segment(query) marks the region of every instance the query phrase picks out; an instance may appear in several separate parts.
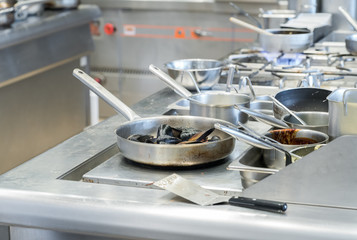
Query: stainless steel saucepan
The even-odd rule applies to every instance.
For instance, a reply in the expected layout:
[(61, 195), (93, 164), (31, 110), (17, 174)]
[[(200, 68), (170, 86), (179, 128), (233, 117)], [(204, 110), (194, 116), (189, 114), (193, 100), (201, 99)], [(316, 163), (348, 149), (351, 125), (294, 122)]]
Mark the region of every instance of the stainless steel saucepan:
[[(259, 148), (264, 149), (263, 154), (263, 159), (265, 164), (270, 168), (277, 169), (281, 169), (292, 162), (291, 156), (292, 154), (290, 151), (299, 147), (305, 146), (306, 147), (315, 146), (319, 144), (323, 144), (327, 142), (329, 138), (328, 135), (320, 132), (306, 129), (283, 129), (275, 130), (271, 131), (265, 135), (266, 139), (263, 139), (259, 136), (254, 135), (232, 127), (228, 125), (225, 126), (221, 124), (215, 124), (216, 128), (225, 132), (251, 145)], [(294, 155), (295, 159), (300, 157)], [(275, 141), (266, 140), (267, 139), (271, 139)]]
[(140, 163), (157, 166), (184, 167), (210, 163), (225, 158), (233, 151), (235, 144), (235, 139), (229, 135), (221, 131), (214, 131), (211, 135), (217, 135), (221, 140), (202, 143), (188, 144), (164, 144), (166, 145), (145, 143), (132, 141), (126, 138), (134, 134), (142, 134), (155, 135), (159, 126), (164, 123), (176, 128), (185, 127), (189, 127), (204, 131), (208, 129), (213, 128), (215, 123), (230, 124), (222, 120), (210, 118), (191, 116), (162, 116), (146, 118), (142, 118), (88, 75), (79, 69), (75, 69), (72, 74), (121, 114), (129, 120), (129, 122), (124, 123), (119, 126), (116, 131), (117, 139), (117, 144), (123, 156), (133, 161)]
[(310, 30), (304, 29), (292, 29), (288, 28), (272, 29), (262, 29), (233, 17), (231, 17), (230, 20), (231, 22), (241, 26), (246, 27), (250, 29), (259, 33), (259, 41), (261, 46), (265, 51), (272, 52), (282, 52), (286, 53), (295, 52), (301, 52), (305, 50), (312, 45), (313, 35)]
[(249, 108), (250, 102), (255, 98), (255, 93), (252, 93), (253, 97), (243, 94), (219, 91), (210, 91), (202, 93), (193, 94), (157, 67), (153, 65), (149, 65), (149, 70), (162, 80), (166, 84), (171, 88), (178, 94), (186, 99), (188, 99), (190, 103), (190, 110), (189, 108), (190, 115), (197, 116), (201, 116), (221, 119), (237, 125), (238, 122), (244, 123), (248, 121), (248, 115), (237, 109), (233, 106), (238, 105), (244, 107)]

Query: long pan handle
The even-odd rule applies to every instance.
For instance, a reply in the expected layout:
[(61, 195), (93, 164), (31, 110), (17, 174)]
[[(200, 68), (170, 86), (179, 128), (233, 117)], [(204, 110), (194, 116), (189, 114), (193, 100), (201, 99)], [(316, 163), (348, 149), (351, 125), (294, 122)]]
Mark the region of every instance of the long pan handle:
[(287, 204), (283, 202), (274, 201), (258, 199), (241, 197), (233, 197), (228, 200), (228, 203), (231, 205), (249, 208), (261, 210), (277, 212), (285, 212), (287, 209)]
[(273, 101), (276, 104), (280, 107), (282, 108), (295, 118), (301, 125), (306, 125), (304, 126), (308, 125), (299, 117), (292, 111), (278, 100), (275, 97), (271, 96), (270, 97)]
[(152, 64), (149, 66), (149, 70), (160, 79), (167, 85), (172, 89), (178, 94), (184, 98), (186, 99), (190, 99), (192, 95), (192, 93), (178, 83), (168, 75), (160, 69)]
[(269, 31), (264, 30), (253, 25), (245, 22), (233, 17), (230, 17), (229, 19), (231, 22), (244, 27), (248, 28), (261, 34), (273, 36), (271, 35), (275, 35), (274, 34), (269, 32)]
[(357, 30), (357, 24), (356, 22), (346, 10), (342, 8), (344, 7), (340, 6), (338, 8), (341, 13), (343, 14), (346, 19), (353, 27), (356, 32)]
[(117, 112), (121, 114), (130, 121), (141, 118), (139, 115), (138, 115), (131, 109), (111, 93), (87, 74), (83, 71), (79, 69), (74, 69), (73, 71), (73, 75), (100, 97), (107, 103), (114, 108)]
[(257, 120), (272, 126), (279, 128), (289, 128), (289, 126), (284, 122), (283, 121), (262, 113), (240, 106), (236, 105), (234, 107), (241, 111), (242, 112), (247, 114), (257, 119)]

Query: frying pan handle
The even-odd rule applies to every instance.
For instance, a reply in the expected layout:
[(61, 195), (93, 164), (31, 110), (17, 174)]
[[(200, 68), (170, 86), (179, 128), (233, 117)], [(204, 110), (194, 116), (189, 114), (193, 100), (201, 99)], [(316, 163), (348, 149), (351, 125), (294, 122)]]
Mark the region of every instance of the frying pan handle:
[(269, 125), (280, 128), (289, 128), (289, 127), (286, 123), (281, 120), (275, 118), (271, 116), (264, 114), (261, 113), (242, 106), (236, 105), (233, 106), (242, 112), (254, 117), (255, 118), (259, 121), (260, 121)]
[(83, 71), (79, 69), (74, 69), (73, 71), (73, 75), (100, 97), (107, 103), (114, 108), (117, 112), (121, 114), (130, 121), (141, 118), (139, 115), (138, 115), (126, 105), (106, 89), (87, 74)]
[(231, 205), (249, 208), (255, 209), (262, 210), (277, 212), (285, 212), (287, 209), (287, 204), (283, 202), (274, 201), (258, 199), (242, 197), (233, 197), (228, 200), (228, 203)]
[(157, 67), (152, 64), (149, 66), (149, 70), (155, 75), (159, 78), (167, 85), (172, 89), (178, 94), (184, 98), (187, 99), (191, 98), (192, 94), (192, 93), (178, 83), (168, 75)]
[(233, 23), (250, 29), (261, 34), (273, 36), (274, 34), (270, 32), (255, 26), (251, 24), (245, 22), (233, 17), (230, 17), (229, 20)]
[[(222, 125), (218, 123), (215, 123), (214, 126), (215, 128), (227, 133), (228, 134), (235, 137), (240, 140), (245, 142), (253, 146), (263, 149), (270, 149), (268, 150), (274, 149), (285, 154), (286, 158), (286, 166), (292, 163), (291, 153), (282, 148), (277, 144), (271, 143), (273, 142), (266, 141), (257, 137), (247, 133), (239, 129), (235, 128), (234, 129), (230, 127)], [(301, 158), (301, 157), (294, 154), (294, 157)]]
[(348, 103), (347, 99), (349, 95), (347, 95), (347, 92), (356, 91), (357, 91), (357, 89), (346, 89), (343, 93), (342, 99), (343, 99), (344, 110), (344, 114), (346, 117), (348, 113), (347, 108), (347, 103)]
[(343, 6), (339, 6), (338, 8), (339, 10), (344, 16), (349, 23), (353, 26), (354, 30), (356, 30), (357, 32), (357, 23), (355, 21), (348, 12), (344, 11), (346, 10), (341, 7)]
[(238, 129), (234, 129), (227, 126), (225, 126), (217, 123), (213, 125), (215, 128), (220, 130), (226, 133), (239, 139), (240, 140), (245, 142), (253, 146), (263, 149), (273, 149), (273, 147), (269, 145), (264, 141), (242, 131)]

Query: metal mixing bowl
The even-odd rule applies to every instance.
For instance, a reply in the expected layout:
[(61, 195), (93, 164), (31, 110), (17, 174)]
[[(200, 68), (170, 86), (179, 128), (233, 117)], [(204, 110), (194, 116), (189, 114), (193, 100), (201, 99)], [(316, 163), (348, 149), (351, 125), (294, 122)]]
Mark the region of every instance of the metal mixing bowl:
[(181, 60), (177, 60), (166, 63), (165, 66), (168, 70), (168, 74), (176, 81), (186, 88), (190, 90), (195, 90), (195, 86), (193, 82), (193, 78), (197, 82), (199, 89), (209, 89), (213, 86), (218, 83), (221, 75), (222, 69), (224, 65), (221, 61), (210, 59), (183, 59)]

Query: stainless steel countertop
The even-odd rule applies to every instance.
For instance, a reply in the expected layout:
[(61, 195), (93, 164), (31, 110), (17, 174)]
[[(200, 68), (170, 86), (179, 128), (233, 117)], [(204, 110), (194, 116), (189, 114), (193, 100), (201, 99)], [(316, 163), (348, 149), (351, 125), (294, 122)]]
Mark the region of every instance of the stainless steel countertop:
[[(82, 169), (90, 166), (93, 159), (106, 158), (115, 147), (116, 140), (114, 131), (120, 123), (126, 121), (122, 116), (116, 115), (92, 127), (87, 128), (81, 133), (67, 140), (55, 147), (12, 170), (0, 176), (0, 224), (36, 228), (49, 229), (60, 231), (110, 237), (124, 237), (154, 239), (275, 239), (279, 238), (288, 239), (356, 239), (357, 235), (356, 221), (357, 217), (357, 211), (346, 209), (289, 204), (286, 214), (278, 214), (231, 206), (223, 204), (205, 207), (198, 206), (193, 204), (162, 190), (89, 183), (76, 180), (76, 174)], [(161, 114), (166, 111), (165, 107), (179, 99), (171, 90), (165, 89), (133, 106), (134, 110), (142, 117)]]
[(31, 16), (23, 21), (19, 21), (14, 23), (11, 28), (5, 29), (0, 31), (0, 49), (6, 48), (15, 45), (31, 40), (48, 35), (52, 33), (60, 31), (82, 25), (86, 24), (92, 20), (101, 16), (100, 9), (95, 5), (85, 5), (81, 4), (77, 9), (65, 11), (46, 11), (39, 17), (35, 16)]

